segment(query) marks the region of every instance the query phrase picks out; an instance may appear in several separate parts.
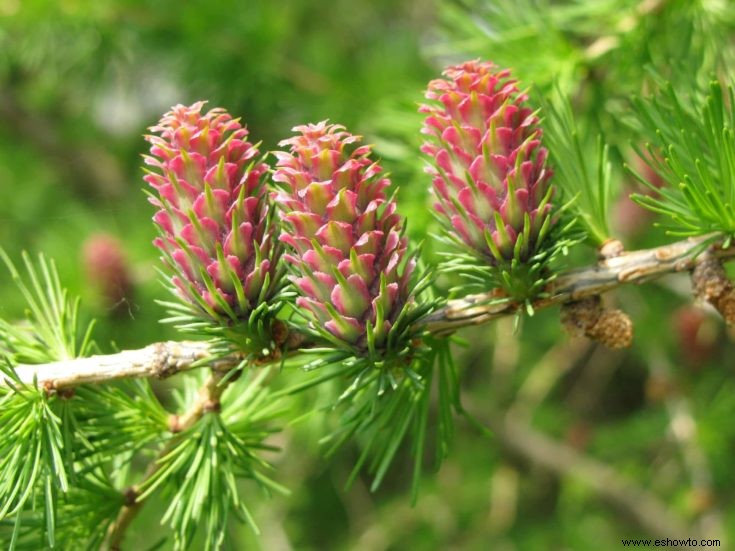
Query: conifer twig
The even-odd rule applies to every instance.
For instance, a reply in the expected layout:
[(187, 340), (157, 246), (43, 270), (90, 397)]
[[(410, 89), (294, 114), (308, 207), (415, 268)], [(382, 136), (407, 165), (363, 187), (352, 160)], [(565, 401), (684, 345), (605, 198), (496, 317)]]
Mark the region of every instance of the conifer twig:
[[(703, 256), (725, 261), (735, 258), (735, 246), (724, 248), (717, 244), (711, 247), (707, 255), (698, 255), (708, 242), (717, 237), (711, 234), (694, 238), (690, 238), (656, 248), (622, 253), (617, 257), (603, 259), (594, 265), (571, 270), (562, 274), (553, 281), (545, 297), (534, 302), (532, 306), (537, 310), (604, 293), (628, 283), (639, 284), (653, 280), (667, 274), (692, 270)], [(200, 361), (212, 355), (209, 343), (188, 341), (177, 342), (169, 341), (152, 344), (142, 349), (36, 365), (17, 365), (14, 370), (23, 382), (32, 383), (35, 377), (40, 385), (52, 391), (89, 383), (97, 383), (126, 378), (156, 377), (163, 378), (201, 365)], [(445, 335), (464, 327), (483, 324), (498, 318), (513, 314), (524, 305), (498, 300), (497, 292), (489, 292), (470, 295), (449, 301), (445, 307), (429, 315), (423, 322), (431, 333)], [(215, 371), (229, 370), (243, 359), (238, 353), (206, 363)], [(307, 348), (310, 344), (302, 340), (300, 347)]]
[[(72, 387), (82, 384), (106, 382), (129, 378), (165, 378), (174, 374), (194, 368), (201, 361), (211, 357), (213, 352), (211, 344), (203, 341), (167, 341), (152, 344), (140, 349), (123, 351), (108, 355), (98, 355), (48, 363), (16, 366), (15, 371), (23, 383), (31, 384), (36, 377), (38, 385), (50, 391)], [(242, 358), (238, 355), (232, 355), (224, 358), (208, 361), (206, 365), (216, 371), (226, 370), (237, 365)]]
[[(143, 507), (145, 501), (138, 501), (141, 486), (158, 472), (161, 466), (160, 459), (166, 456), (180, 441), (180, 437), (174, 436), (169, 441), (149, 464), (142, 481), (137, 485), (132, 486), (124, 492), (125, 502), (115, 520), (108, 528), (105, 548), (109, 551), (120, 551), (123, 539), (128, 528)], [(189, 410), (182, 415), (172, 415), (169, 423), (171, 432), (178, 435), (194, 425), (206, 412), (219, 411), (220, 405), (220, 399), (228, 384), (220, 384), (223, 374), (214, 370), (199, 390), (196, 400)]]
[(649, 533), (658, 537), (687, 537), (687, 531), (684, 522), (671, 513), (663, 501), (653, 494), (625, 478), (611, 467), (578, 452), (569, 446), (555, 440), (525, 424), (512, 416), (488, 418), (487, 425), (494, 436), (508, 448), (528, 460), (560, 477), (573, 478), (583, 483), (603, 499), (630, 515), (636, 523)]

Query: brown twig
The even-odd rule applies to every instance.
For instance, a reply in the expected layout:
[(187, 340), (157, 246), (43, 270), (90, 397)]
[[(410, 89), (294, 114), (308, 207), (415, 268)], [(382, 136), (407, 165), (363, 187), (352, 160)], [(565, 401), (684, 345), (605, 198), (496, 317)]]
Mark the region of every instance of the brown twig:
[[(205, 342), (169, 342), (151, 344), (142, 349), (36, 365), (19, 365), (14, 369), (22, 382), (32, 383), (35, 377), (39, 384), (51, 390), (57, 390), (87, 383), (97, 383), (124, 378), (165, 377), (196, 367), (198, 362), (212, 355), (210, 345)], [(532, 307), (537, 310), (601, 294), (627, 283), (641, 284), (670, 273), (692, 270), (704, 255), (694, 256), (713, 235), (688, 239), (651, 249), (623, 253), (618, 256), (600, 260), (597, 264), (563, 273), (550, 285), (547, 296), (534, 302)], [(501, 317), (514, 314), (522, 305), (512, 302), (498, 303), (496, 292), (476, 294), (449, 301), (445, 307), (429, 315), (423, 322), (429, 331), (438, 335), (445, 335), (464, 327), (483, 324)], [(206, 365), (217, 371), (228, 370), (243, 360), (240, 354), (220, 358)], [(735, 258), (735, 245), (725, 249), (715, 244), (705, 257), (725, 261)], [(289, 348), (305, 348), (310, 345), (298, 334), (292, 333)], [(275, 358), (266, 358), (260, 363), (267, 363)]]
[(571, 447), (555, 440), (536, 430), (513, 416), (498, 416), (487, 418), (486, 423), (493, 434), (504, 446), (528, 460), (560, 477), (578, 480), (591, 489), (600, 497), (622, 511), (631, 516), (633, 520), (649, 533), (658, 537), (687, 537), (686, 524), (670, 512), (664, 503), (656, 496), (623, 477), (612, 468), (580, 453)]
[[(159, 460), (170, 452), (180, 442), (180, 437), (174, 435), (150, 463), (141, 483), (133, 486), (124, 491), (125, 501), (116, 519), (108, 528), (105, 549), (112, 551), (120, 551), (122, 542), (128, 528), (143, 507), (145, 501), (139, 501), (140, 488), (143, 484), (157, 473), (161, 465)], [(176, 435), (193, 426), (206, 412), (219, 411), (221, 397), (227, 385), (220, 384), (223, 374), (213, 370), (211, 374), (200, 389), (197, 398), (191, 408), (182, 415), (172, 415), (169, 421), (170, 431)]]

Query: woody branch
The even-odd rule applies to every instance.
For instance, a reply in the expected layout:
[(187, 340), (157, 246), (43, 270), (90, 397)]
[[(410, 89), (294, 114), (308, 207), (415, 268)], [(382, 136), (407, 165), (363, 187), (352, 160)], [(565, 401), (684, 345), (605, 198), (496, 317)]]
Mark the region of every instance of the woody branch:
[[(698, 256), (703, 243), (713, 238), (711, 234), (650, 249), (622, 253), (615, 257), (604, 259), (594, 265), (576, 269), (560, 274), (549, 287), (547, 296), (534, 302), (532, 307), (537, 310), (602, 294), (625, 284), (647, 282), (671, 273), (690, 271), (705, 260), (727, 261), (735, 258), (735, 246), (724, 248), (719, 241)], [(126, 378), (167, 377), (196, 367), (212, 354), (210, 346), (207, 342), (184, 341), (180, 342), (169, 341), (149, 345), (141, 349), (35, 365), (17, 365), (15, 371), (22, 382), (31, 383), (36, 379), (38, 384), (50, 390), (67, 388), (89, 383), (98, 383)], [(521, 305), (508, 302), (498, 303), (496, 293), (491, 291), (451, 300), (445, 306), (430, 315), (422, 322), (432, 334), (445, 335), (467, 326), (478, 325), (515, 313)], [(229, 370), (243, 360), (240, 354), (232, 354), (206, 364), (216, 371)]]

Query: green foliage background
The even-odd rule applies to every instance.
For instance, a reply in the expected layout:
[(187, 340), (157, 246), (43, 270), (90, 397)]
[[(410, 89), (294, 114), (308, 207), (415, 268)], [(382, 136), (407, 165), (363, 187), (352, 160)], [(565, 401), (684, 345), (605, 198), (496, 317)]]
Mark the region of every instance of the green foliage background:
[[(734, 70), (735, 11), (728, 2), (672, 0), (668, 2), (499, 0), (258, 1), (179, 2), (0, 0), (0, 244), (14, 260), (25, 250), (55, 258), (64, 284), (83, 297), (84, 315), (100, 320), (96, 338), (105, 351), (137, 347), (177, 336), (158, 322), (164, 312), (153, 301), (166, 296), (157, 280), (151, 209), (142, 192), (141, 154), (146, 148), (141, 136), (171, 104), (206, 99), (244, 118), (254, 139), (270, 150), (298, 124), (327, 118), (369, 138), (400, 189), (399, 202), (414, 240), (427, 239), (426, 259), (436, 252), (427, 180), (419, 153), (421, 117), (415, 112), (426, 84), (446, 62), (481, 56), (513, 69), (533, 98), (553, 101), (553, 82), (570, 99), (583, 149), (594, 166), (598, 134), (604, 134), (611, 162), (609, 231), (633, 250), (671, 241), (626, 195), (642, 189), (622, 167), (625, 160), (642, 171), (630, 147), (647, 141), (644, 131), (631, 124), (630, 95), (651, 92), (658, 78), (672, 79), (674, 88), (688, 94), (697, 83)], [(735, 351), (732, 334), (715, 314), (692, 307), (686, 277), (673, 277), (639, 288), (621, 289), (614, 298), (636, 324), (635, 344), (630, 351), (614, 352), (564, 336), (555, 311), (541, 311), (514, 333), (510, 319), (461, 333), (467, 344), (454, 350), (462, 373), (464, 406), (482, 421), (510, 410), (522, 412), (533, 426), (580, 452), (607, 463), (668, 503), (684, 520), (713, 519), (711, 536), (735, 541), (735, 470), (731, 467), (735, 440)], [(251, 498), (262, 536), (255, 538), (246, 526), (233, 525), (228, 536), (232, 548), (293, 549), (590, 549), (618, 549), (621, 538), (645, 535), (625, 511), (616, 511), (576, 479), (552, 475), (460, 420), (453, 451), (438, 473), (427, 473), (415, 508), (409, 500), (410, 460), (398, 461), (377, 493), (370, 493), (367, 477), (343, 489), (358, 451), (348, 448), (327, 461), (319, 452), (320, 421), (307, 418), (275, 438), (285, 451), (273, 457), (278, 482), (292, 489), (291, 497)], [(81, 251), (86, 240), (102, 232), (120, 238), (135, 278), (134, 294), (122, 308), (111, 309), (85, 277)], [(131, 549), (151, 545), (167, 532), (157, 522), (167, 505), (156, 499), (136, 522), (127, 542)], [(21, 301), (5, 272), (0, 277), (0, 318), (21, 318)], [(681, 437), (682, 414), (695, 420), (693, 436)], [(581, 263), (594, 260), (591, 249), (574, 254)], [(176, 381), (156, 384), (162, 398)], [(439, 283), (447, 288), (457, 283), (440, 275)]]

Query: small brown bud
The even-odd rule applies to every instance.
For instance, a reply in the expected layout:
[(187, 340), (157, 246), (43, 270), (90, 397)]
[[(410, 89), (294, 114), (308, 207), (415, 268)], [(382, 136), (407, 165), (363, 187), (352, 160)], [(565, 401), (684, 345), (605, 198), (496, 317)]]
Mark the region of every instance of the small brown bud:
[(564, 304), (561, 309), (561, 323), (572, 336), (584, 336), (601, 343), (610, 348), (623, 348), (631, 346), (633, 335), (633, 324), (629, 317), (621, 310), (602, 307), (600, 296), (595, 296)]
[(735, 325), (735, 287), (731, 287), (728, 291), (722, 294), (718, 299), (715, 306), (729, 325)]
[(75, 390), (72, 386), (72, 388), (63, 388), (58, 390), (57, 392), (58, 398), (64, 400), (68, 400), (72, 399), (75, 395)]
[(576, 301), (566, 303), (561, 306), (561, 323), (569, 334), (576, 337), (583, 336), (597, 323), (601, 313), (601, 298), (597, 295)]
[(44, 392), (47, 397), (48, 397), (52, 396), (56, 394), (56, 389), (54, 385), (53, 381), (46, 381), (42, 383)]
[(692, 281), (693, 291), (696, 297), (709, 303), (717, 309), (728, 324), (735, 324), (735, 286), (728, 277), (722, 265), (717, 259), (710, 257), (704, 257), (696, 266), (692, 273)]
[(279, 346), (284, 344), (288, 338), (289, 334), (289, 330), (288, 326), (284, 322), (280, 320), (276, 320), (272, 326), (271, 334), (274, 342)]
[(75, 395), (75, 390), (73, 387), (69, 388), (57, 388), (54, 381), (47, 381), (42, 383), (42, 386), (45, 396), (49, 398), (52, 397), (56, 397), (61, 400), (68, 400), (72, 399)]
[(588, 337), (614, 349), (621, 348), (628, 348), (632, 344), (633, 334), (633, 325), (632, 321), (626, 313), (618, 309), (612, 309), (604, 308), (597, 322), (587, 333)]
[(130, 488), (125, 489), (123, 493), (123, 499), (125, 507), (132, 507), (136, 502), (139, 494), (137, 490), (133, 487), (128, 487)]
[(601, 259), (605, 259), (614, 258), (620, 256), (624, 251), (624, 247), (621, 241), (613, 238), (609, 238), (598, 248), (598, 255)]
[(168, 419), (168, 429), (173, 435), (182, 431), (181, 416), (176, 414), (171, 414)]
[(211, 412), (216, 413), (221, 411), (221, 402), (218, 400), (213, 400), (211, 399), (204, 402), (202, 406), (202, 412)]

